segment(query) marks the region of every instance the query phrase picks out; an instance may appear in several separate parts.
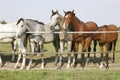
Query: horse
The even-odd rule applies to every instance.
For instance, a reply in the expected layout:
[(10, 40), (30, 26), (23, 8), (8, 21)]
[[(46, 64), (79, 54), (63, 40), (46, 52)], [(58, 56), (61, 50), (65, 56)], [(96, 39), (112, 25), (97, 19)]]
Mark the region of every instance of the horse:
[[(35, 49), (35, 46), (36, 44), (39, 45), (40, 51), (40, 53), (43, 53), (44, 43), (49, 43), (53, 42), (53, 44), (55, 47), (56, 52), (58, 53), (59, 47), (59, 35), (57, 34), (53, 34), (53, 32), (52, 34), (53, 30), (51, 30), (49, 25), (47, 25), (42, 22), (36, 21), (38, 20), (26, 19), (21, 18), (19, 19), (17, 24), (20, 25), (21, 25), (19, 30), (24, 32), (21, 33), (24, 33), (28, 31), (29, 32), (36, 32), (34, 33), (30, 33), (29, 38), (30, 43), (31, 53), (34, 53)], [(45, 68), (44, 67), (44, 58), (42, 57), (41, 69)], [(27, 67), (27, 69), (29, 69), (32, 63), (32, 58), (31, 58)], [(47, 33), (37, 33), (40, 32), (51, 32), (49, 34)], [(25, 31), (25, 32), (22, 30), (24, 27)], [(42, 55), (43, 57), (43, 54)]]
[[(13, 53), (11, 60), (12, 61), (14, 61), (15, 57), (14, 53), (15, 54), (16, 53), (17, 43), (17, 39), (12, 38), (14, 39), (10, 41), (12, 47)], [(6, 24), (1, 24), (0, 22), (0, 26), (4, 26), (3, 27), (7, 25), (8, 24), (4, 25)], [(0, 42), (3, 43), (7, 43), (5, 42)]]
[[(19, 52), (25, 53), (26, 49), (25, 50), (24, 41), (26, 36), (27, 35), (23, 33), (22, 35), (21, 33), (21, 35), (18, 39), (16, 31), (17, 33), (18, 30), (18, 26), (16, 24), (16, 22), (14, 23), (0, 24), (0, 33), (1, 31), (0, 36), (0, 43), (2, 44), (6, 44), (11, 43), (12, 47), (12, 49), (15, 55), (16, 49), (17, 44), (18, 44)], [(0, 66), (4, 65), (2, 63), (1, 55), (0, 57)], [(13, 62), (15, 56), (13, 54), (12, 59)], [(21, 65), (24, 65), (24, 58), (23, 60), (23, 64)], [(21, 67), (22, 69), (22, 66)]]
[[(99, 42), (100, 49), (101, 53), (101, 61), (100, 68), (102, 68), (104, 63), (103, 52), (103, 46), (105, 46), (105, 49), (106, 53), (105, 51), (106, 57), (106, 65), (107, 63), (106, 68), (109, 68), (109, 61), (108, 63), (109, 57), (109, 52), (107, 51), (111, 51), (112, 47), (112, 44), (114, 44), (113, 49), (113, 63), (115, 60), (115, 55), (116, 45), (118, 38), (118, 32), (113, 32), (115, 33), (94, 33), (92, 36), (92, 37), (94, 40), (98, 40)], [(95, 32), (96, 32), (99, 31), (97, 32), (102, 31), (118, 31), (118, 30), (117, 26), (112, 24), (113, 25), (104, 25), (99, 27)]]
[[(84, 52), (86, 52), (88, 48), (89, 51), (90, 49), (91, 42), (92, 40), (92, 36), (91, 38), (92, 33), (74, 33), (73, 35), (74, 49), (74, 53), (75, 51), (73, 65), (75, 68), (77, 65), (77, 55), (79, 47), (79, 46), (80, 41), (82, 46), (81, 61), (81, 69), (84, 69), (85, 63), (85, 59)], [(69, 11), (65, 12), (64, 10), (65, 15), (64, 16), (64, 21), (63, 28), (65, 29), (69, 28), (68, 24), (69, 26), (71, 24), (73, 27), (74, 31), (79, 32), (87, 31), (87, 32), (91, 31), (95, 31), (98, 27), (96, 23), (94, 22), (90, 22), (89, 25), (78, 19), (75, 15), (74, 10), (73, 11)], [(97, 44), (95, 40), (94, 42), (94, 50), (96, 50), (95, 47), (96, 49), (96, 44)]]
[[(55, 12), (52, 10), (51, 21), (50, 25), (53, 30), (55, 26), (56, 27), (58, 24), (59, 30), (61, 32), (63, 32), (63, 33), (59, 33), (60, 43), (60, 52), (61, 50), (60, 59), (58, 64), (58, 68), (61, 68), (62, 62), (62, 54), (64, 51), (64, 46), (66, 42), (68, 45), (67, 49), (68, 47), (68, 53), (69, 51), (68, 55), (68, 59), (67, 68), (69, 68), (71, 63), (71, 59), (70, 61), (71, 57), (70, 56), (71, 54), (70, 53), (72, 50), (71, 46), (72, 48), (72, 43), (73, 37), (72, 39), (72, 34), (66, 34), (64, 33), (65, 31), (69, 31), (70, 30), (66, 30), (63, 28), (64, 18), (61, 14), (60, 15), (57, 9)], [(55, 64), (57, 64), (57, 61), (59, 60), (56, 60)], [(56, 59), (58, 59), (57, 57)]]

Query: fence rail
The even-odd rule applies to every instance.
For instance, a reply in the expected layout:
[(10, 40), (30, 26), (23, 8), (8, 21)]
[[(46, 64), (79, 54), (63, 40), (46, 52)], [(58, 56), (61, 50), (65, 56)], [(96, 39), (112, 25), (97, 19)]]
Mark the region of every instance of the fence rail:
[[(111, 53), (116, 52), (114, 53), (119, 53), (120, 51), (103, 51), (91, 52), (79, 52), (81, 51), (77, 52), (68, 52), (66, 51), (62, 53), (58, 52), (59, 53), (51, 52), (45, 52), (41, 53), (37, 52), (33, 53), (29, 52), (23, 53), (25, 54), (29, 54), (27, 55), (34, 54), (67, 54), (65, 53), (73, 54), (77, 54), (86, 53), (84, 54), (91, 53), (91, 54), (98, 53)], [(17, 53), (11, 52), (0, 52), (0, 54), (23, 54), (20, 52), (15, 52)]]
[[(29, 34), (32, 33), (46, 34), (53, 34), (51, 33), (57, 34), (62, 33), (66, 34), (70, 34), (83, 33), (120, 33), (120, 31), (87, 31), (75, 32), (77, 31), (73, 32), (67, 32), (69, 31), (63, 32), (35, 32), (31, 31), (29, 32), (25, 32)], [(11, 54), (15, 54), (12, 52), (0, 52), (0, 54), (8, 54), (6, 53)], [(2, 31), (0, 31), (0, 33), (16, 33), (16, 32)], [(99, 52), (84, 52), (84, 53), (96, 53), (100, 53), (102, 52), (101, 51)], [(120, 51), (107, 51), (108, 52), (111, 53), (116, 52), (116, 53), (120, 52)], [(54, 52), (46, 52), (48, 53), (44, 52), (44, 54), (47, 53), (45, 54), (52, 53), (56, 53)], [(74, 52), (74, 54), (83, 53), (82, 52)], [(32, 54), (30, 52), (26, 52), (25, 54)], [(102, 53), (107, 53), (106, 52), (106, 51), (103, 51)], [(17, 52), (17, 54), (21, 54), (19, 53)], [(37, 54), (39, 53), (35, 53), (33, 54)], [(66, 53), (65, 51), (64, 53)], [(58, 54), (60, 54), (59, 52)], [(72, 53), (73, 53), (73, 52), (72, 51)]]
[[(67, 32), (69, 31), (61, 32), (44, 32), (46, 31), (42, 32), (44, 31), (39, 32), (35, 32), (32, 31), (28, 32), (25, 33), (41, 33), (46, 34), (44, 33), (48, 34), (52, 33), (50, 34), (55, 33), (55, 34), (64, 33), (70, 33), (74, 34), (79, 33), (120, 33), (120, 31), (87, 31), (75, 32), (77, 31), (73, 32)], [(0, 31), (0, 33), (17, 33), (15, 32), (3, 31)]]

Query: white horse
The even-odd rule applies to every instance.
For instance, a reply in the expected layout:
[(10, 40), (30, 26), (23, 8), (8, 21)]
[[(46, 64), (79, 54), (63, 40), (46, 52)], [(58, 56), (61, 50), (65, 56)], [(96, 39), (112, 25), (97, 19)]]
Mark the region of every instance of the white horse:
[[(27, 34), (21, 34), (23, 35), (19, 36), (19, 39), (16, 32), (18, 32), (18, 28), (19, 29), (17, 25), (15, 24), (17, 23), (9, 23), (7, 24), (3, 24), (5, 25), (0, 24), (0, 41), (1, 45), (3, 43), (12, 43), (12, 47), (15, 53), (16, 49), (16, 45), (18, 42), (19, 51), (23, 53), (26, 52), (24, 45), (24, 43), (23, 43), (25, 39), (26, 35)], [(1, 55), (0, 57), (0, 66), (4, 65), (2, 63)], [(14, 59), (14, 56), (11, 58)], [(24, 64), (25, 63), (21, 64), (24, 65)], [(19, 57), (18, 59), (20, 59)], [(24, 62), (24, 59), (23, 60)], [(22, 67), (21, 66), (21, 68), (22, 68)]]
[[(71, 63), (70, 56), (70, 52), (74, 49), (72, 47), (72, 43), (73, 37), (72, 39), (72, 34), (67, 34), (61, 33), (59, 34), (60, 42), (60, 47), (61, 53), (58, 65), (58, 68), (61, 68), (62, 62), (62, 54), (64, 49), (64, 45), (65, 41), (68, 45), (67, 49), (68, 47), (68, 53), (69, 51), (68, 56), (68, 61), (67, 68), (69, 68)], [(51, 21), (50, 26), (51, 24), (51, 28), (53, 28), (57, 25), (58, 25), (60, 32), (64, 32), (67, 31), (63, 28), (64, 18), (61, 14), (60, 15), (57, 9), (55, 12), (52, 10)], [(68, 29), (68, 31), (69, 31), (69, 30)]]
[[(13, 53), (11, 61), (14, 61), (15, 57), (14, 53), (15, 55), (16, 51), (17, 45), (17, 40), (14, 38), (10, 41), (12, 48), (14, 54)], [(3, 27), (9, 25), (7, 24), (1, 24), (0, 22), (0, 26), (2, 26)], [(1, 41), (3, 39), (0, 39), (0, 44), (1, 43), (8, 43), (5, 41)], [(2, 32), (1, 31), (0, 34), (3, 32), (2, 30), (1, 29), (0, 32), (1, 30)], [(6, 31), (6, 33), (7, 33), (7, 32)], [(8, 41), (9, 43), (9, 40)]]

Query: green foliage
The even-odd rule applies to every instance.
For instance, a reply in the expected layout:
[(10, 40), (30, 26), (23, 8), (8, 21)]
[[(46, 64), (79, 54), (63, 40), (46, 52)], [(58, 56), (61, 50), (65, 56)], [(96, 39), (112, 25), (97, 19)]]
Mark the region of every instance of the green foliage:
[(8, 23), (4, 20), (0, 21), (1, 24), (6, 24)]

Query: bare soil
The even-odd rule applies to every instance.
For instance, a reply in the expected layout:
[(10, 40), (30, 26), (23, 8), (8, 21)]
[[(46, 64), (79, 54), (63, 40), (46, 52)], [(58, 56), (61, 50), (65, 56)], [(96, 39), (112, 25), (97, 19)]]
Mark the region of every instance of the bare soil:
[[(21, 64), (22, 60), (21, 60), (18, 68), (16, 69), (13, 68), (17, 60), (17, 54), (15, 60), (16, 61), (11, 61), (11, 55), (2, 55), (3, 65), (0, 69), (1, 70), (21, 70), (19, 68)], [(49, 57), (45, 57), (45, 69), (57, 69), (57, 66), (54, 65), (55, 56), (47, 56)], [(95, 64), (94, 61), (95, 61), (91, 56), (89, 64), (86, 64), (84, 69), (99, 69), (99, 64), (100, 60), (101, 59), (97, 58)], [(38, 69), (39, 70), (41, 66), (41, 60), (40, 56), (36, 56), (36, 54), (33, 58), (33, 62), (32, 66), (30, 70), (34, 70)], [(111, 62), (111, 60), (109, 60), (110, 65), (109, 63), (109, 69), (120, 69), (120, 65), (119, 60), (114, 63)], [(66, 69), (67, 61), (67, 57), (65, 56), (64, 55), (62, 67), (61, 69)], [(77, 67), (75, 69), (82, 69), (80, 67), (80, 58), (78, 61)], [(28, 65), (29, 57), (30, 56), (27, 56), (26, 65), (27, 66)], [(74, 69), (73, 67), (72, 66), (68, 69)], [(102, 69), (106, 69), (104, 66)], [(71, 59), (72, 61), (72, 58)]]

